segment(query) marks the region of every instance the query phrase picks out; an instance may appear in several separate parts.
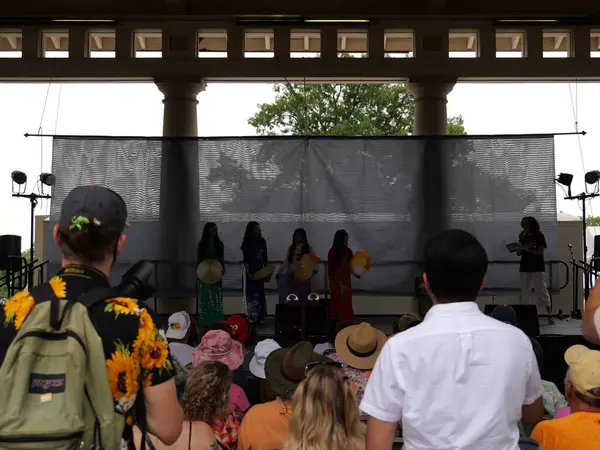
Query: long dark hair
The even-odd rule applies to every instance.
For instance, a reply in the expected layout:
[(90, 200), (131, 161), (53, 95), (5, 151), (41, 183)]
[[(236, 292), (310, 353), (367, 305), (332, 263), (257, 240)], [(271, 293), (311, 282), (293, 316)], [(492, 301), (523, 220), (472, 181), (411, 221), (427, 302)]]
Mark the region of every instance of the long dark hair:
[(304, 228), (298, 228), (294, 231), (293, 236), (292, 243), (289, 247), (287, 257), (288, 263), (292, 263), (295, 248), (294, 237), (296, 233), (300, 234), (301, 240), (302, 240), (301, 253), (302, 255), (310, 253), (310, 246), (309, 246), (306, 232)]
[(210, 229), (214, 227), (217, 230), (213, 239), (213, 243), (218, 252), (220, 252), (223, 250), (224, 246), (220, 238), (218, 233), (218, 229), (216, 223), (212, 222), (207, 222), (204, 226), (202, 234), (200, 241), (198, 245), (198, 250), (201, 251), (205, 250), (210, 244), (211, 238), (209, 235)]
[(529, 223), (530, 232), (533, 233), (540, 233), (541, 229), (539, 223), (534, 217), (531, 216), (527, 216), (522, 219), (521, 223), (522, 227), (525, 222)]
[(244, 234), (241, 248), (244, 249), (248, 243), (257, 238), (254, 235), (254, 229), (259, 226), (259, 223), (255, 221), (249, 221), (246, 226), (245, 232)]
[(333, 241), (332, 248), (334, 251), (334, 260), (335, 264), (339, 265), (341, 263), (343, 250), (346, 249), (349, 251), (350, 259), (352, 259), (353, 254), (351, 249), (347, 246), (346, 239), (348, 235), (345, 229), (341, 229), (336, 231)]

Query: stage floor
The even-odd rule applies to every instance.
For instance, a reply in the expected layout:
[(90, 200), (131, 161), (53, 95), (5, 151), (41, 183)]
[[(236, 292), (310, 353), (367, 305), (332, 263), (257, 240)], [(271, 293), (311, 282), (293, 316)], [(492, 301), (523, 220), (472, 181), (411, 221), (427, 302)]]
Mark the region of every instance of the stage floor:
[[(555, 319), (556, 323), (549, 326), (547, 317), (539, 317), (540, 325), (540, 335), (581, 335), (581, 320), (572, 319), (572, 320), (562, 320)], [(392, 333), (392, 327), (396, 317), (388, 316), (380, 316), (357, 316), (357, 321), (369, 322), (374, 327), (389, 335)], [(257, 334), (262, 337), (273, 337), (275, 326), (275, 316), (268, 316), (257, 328)]]

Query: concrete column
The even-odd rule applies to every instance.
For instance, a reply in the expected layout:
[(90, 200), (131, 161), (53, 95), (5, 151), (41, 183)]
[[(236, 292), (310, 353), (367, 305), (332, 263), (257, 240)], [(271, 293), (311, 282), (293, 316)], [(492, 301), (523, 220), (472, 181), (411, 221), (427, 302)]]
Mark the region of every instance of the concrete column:
[(197, 112), (197, 107), (198, 103), (197, 96), (200, 92), (204, 91), (207, 84), (203, 81), (193, 82), (170, 80), (168, 81), (156, 81), (156, 85), (164, 95), (163, 103), (164, 107), (163, 124), (163, 136), (168, 137), (195, 137), (198, 135)]
[(414, 130), (413, 135), (433, 136), (431, 135), (445, 135), (448, 133), (447, 120), (447, 96), (452, 90), (455, 84), (455, 81), (433, 79), (415, 80), (410, 79), (408, 83), (408, 90), (415, 96)]
[[(176, 139), (165, 139), (162, 144), (160, 204), (160, 260), (165, 261), (159, 268), (158, 285), (159, 298), (157, 305), (160, 313), (169, 313), (175, 310), (185, 310), (195, 315), (195, 252), (200, 230), (198, 152), (196, 140)], [(198, 133), (197, 115), (198, 95), (207, 86), (203, 80), (197, 81), (170, 79), (155, 81), (159, 89), (164, 95), (163, 136), (171, 138), (197, 137)]]

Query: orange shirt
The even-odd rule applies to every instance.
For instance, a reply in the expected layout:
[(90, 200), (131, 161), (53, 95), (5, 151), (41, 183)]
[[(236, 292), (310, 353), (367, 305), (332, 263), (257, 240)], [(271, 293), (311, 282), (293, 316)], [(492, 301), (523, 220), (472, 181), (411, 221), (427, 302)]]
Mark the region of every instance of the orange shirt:
[(288, 429), (291, 413), (291, 402), (283, 402), (279, 397), (276, 400), (266, 403), (253, 406), (246, 414), (243, 419), (238, 435), (237, 450), (279, 450), (288, 434)]
[(545, 447), (546, 450), (600, 450), (600, 413), (582, 412), (578, 412), (560, 419), (547, 420), (539, 423), (533, 430), (531, 437)]

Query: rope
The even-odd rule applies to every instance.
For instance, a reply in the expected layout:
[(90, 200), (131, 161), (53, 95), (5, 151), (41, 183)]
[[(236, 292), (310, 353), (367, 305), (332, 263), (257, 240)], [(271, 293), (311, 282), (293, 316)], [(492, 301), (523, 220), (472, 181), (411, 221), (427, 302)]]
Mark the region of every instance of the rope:
[[(42, 134), (43, 128), (43, 122), (45, 115), (47, 105), (49, 96), (49, 94), (51, 87), (51, 83), (48, 83), (48, 87), (47, 88), (44, 102), (39, 124), (38, 131), (39, 134)], [(40, 173), (44, 172), (43, 171), (43, 140), (42, 138), (40, 145)]]
[(56, 136), (58, 126), (60, 109), (61, 101), (62, 88), (62, 84), (59, 84), (59, 89), (57, 105), (56, 112), (54, 128), (54, 133)]
[[(574, 128), (577, 135), (577, 141), (581, 163), (584, 174), (587, 173), (586, 169), (581, 140), (581, 136), (579, 133), (579, 122), (578, 118), (579, 114), (578, 89), (578, 80), (576, 80), (575, 85), (575, 95), (573, 95), (573, 90), (571, 84), (572, 83), (568, 83), (569, 92), (572, 112), (574, 121)], [(592, 207), (592, 203), (591, 199), (588, 199), (588, 204), (587, 206), (590, 212), (590, 216), (594, 216)], [(588, 193), (587, 183), (584, 183), (585, 192)]]

